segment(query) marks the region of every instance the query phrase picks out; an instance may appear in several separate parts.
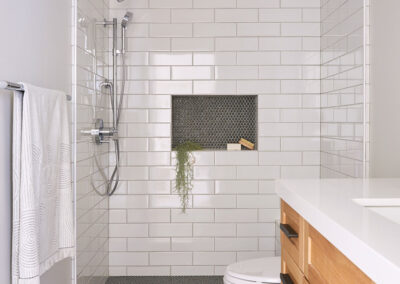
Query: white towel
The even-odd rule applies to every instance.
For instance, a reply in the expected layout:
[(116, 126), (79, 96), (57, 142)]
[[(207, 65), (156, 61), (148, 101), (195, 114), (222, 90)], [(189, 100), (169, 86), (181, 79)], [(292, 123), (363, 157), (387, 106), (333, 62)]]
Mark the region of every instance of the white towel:
[(39, 88), (28, 84), (24, 84), (25, 94), (15, 91), (14, 98), (13, 147), (13, 215), (12, 258), (12, 278), (13, 284), (39, 284), (41, 275), (62, 259), (73, 256), (74, 237), (73, 228), (73, 205), (71, 177), (71, 145), (66, 97), (63, 92)]

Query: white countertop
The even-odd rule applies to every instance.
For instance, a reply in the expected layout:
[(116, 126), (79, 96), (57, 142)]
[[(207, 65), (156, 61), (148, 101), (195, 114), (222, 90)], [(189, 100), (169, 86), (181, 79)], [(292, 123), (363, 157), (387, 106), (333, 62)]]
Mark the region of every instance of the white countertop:
[(312, 180), (278, 180), (276, 188), (277, 194), (281, 198), (300, 214), (305, 220), (317, 230), (374, 281), (379, 284), (394, 283), (400, 283), (400, 224), (387, 218), (382, 215), (355, 202), (354, 199), (371, 199), (367, 202), (384, 203), (400, 207), (400, 179), (314, 179)]

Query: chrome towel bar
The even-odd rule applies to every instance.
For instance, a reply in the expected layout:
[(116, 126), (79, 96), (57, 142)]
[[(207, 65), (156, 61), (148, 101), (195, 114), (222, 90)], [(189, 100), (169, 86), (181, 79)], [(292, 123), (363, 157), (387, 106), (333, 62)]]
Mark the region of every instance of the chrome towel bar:
[[(24, 88), (22, 84), (5, 81), (0, 81), (0, 89), (5, 89), (15, 91), (24, 91)], [(72, 97), (70, 95), (66, 95), (67, 100), (70, 101), (71, 101)]]

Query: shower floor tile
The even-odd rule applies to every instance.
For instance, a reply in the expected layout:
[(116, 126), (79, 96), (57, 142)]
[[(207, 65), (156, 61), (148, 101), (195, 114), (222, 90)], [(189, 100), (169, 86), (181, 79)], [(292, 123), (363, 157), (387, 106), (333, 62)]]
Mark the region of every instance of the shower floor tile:
[(223, 284), (223, 276), (131, 276), (129, 277), (109, 277), (106, 284)]

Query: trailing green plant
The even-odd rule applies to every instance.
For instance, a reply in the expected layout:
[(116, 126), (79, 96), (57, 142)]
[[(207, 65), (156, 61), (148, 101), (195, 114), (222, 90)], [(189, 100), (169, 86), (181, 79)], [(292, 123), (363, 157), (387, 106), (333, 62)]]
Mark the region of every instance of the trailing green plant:
[(176, 183), (175, 187), (176, 191), (179, 195), (181, 200), (182, 211), (185, 212), (188, 204), (189, 198), (189, 194), (193, 187), (192, 183), (194, 158), (192, 152), (195, 151), (202, 150), (202, 146), (196, 143), (190, 141), (186, 141), (175, 148), (176, 152)]

